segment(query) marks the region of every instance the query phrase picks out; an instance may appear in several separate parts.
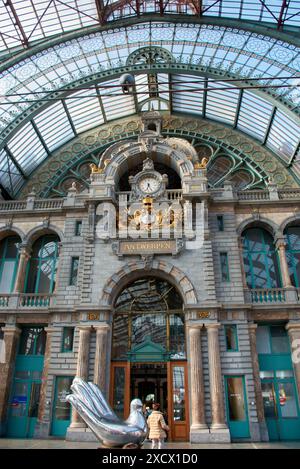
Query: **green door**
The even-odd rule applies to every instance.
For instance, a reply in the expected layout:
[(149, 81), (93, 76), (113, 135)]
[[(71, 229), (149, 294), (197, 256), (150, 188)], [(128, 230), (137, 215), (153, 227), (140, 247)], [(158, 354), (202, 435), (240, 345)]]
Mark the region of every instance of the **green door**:
[(74, 378), (73, 376), (61, 376), (56, 378), (55, 389), (55, 393), (53, 406), (52, 419), (52, 424), (51, 435), (59, 437), (64, 437), (71, 420), (71, 409), (70, 404), (66, 401), (66, 397), (70, 392), (70, 387)]
[(227, 415), (227, 419), (231, 437), (233, 439), (248, 438), (250, 437), (247, 401), (245, 389), (245, 381), (243, 376), (225, 376), (225, 383), (227, 400), (227, 407), (226, 405)]
[(276, 371), (273, 378), (266, 378), (261, 380), (262, 393), (263, 397), (265, 417), (269, 435), (270, 441), (287, 440), (300, 440), (300, 417), (299, 408), (297, 400), (297, 393), (293, 376), (293, 372), (290, 370)]
[[(10, 404), (7, 432), (7, 437), (24, 438), (32, 438), (33, 436), (38, 414), (38, 409), (41, 383), (41, 379), (36, 379), (35, 376), (40, 372), (29, 372), (16, 371), (13, 386), (12, 398)], [(26, 374), (29, 379), (22, 379)]]

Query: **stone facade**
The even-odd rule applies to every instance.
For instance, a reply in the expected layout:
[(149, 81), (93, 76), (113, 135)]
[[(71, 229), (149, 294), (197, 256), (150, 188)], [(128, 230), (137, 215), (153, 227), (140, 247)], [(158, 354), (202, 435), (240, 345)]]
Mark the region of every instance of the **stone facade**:
[[(29, 254), (33, 242), (40, 234), (57, 233), (60, 239), (59, 266), (55, 291), (49, 297), (49, 304), (45, 306), (22, 303), (25, 267), (18, 268), (17, 281), (18, 289), (12, 294), (1, 294), (0, 321), (4, 335), (6, 358), (5, 364), (0, 363), (0, 414), (2, 435), (6, 433), (7, 409), (10, 395), (19, 335), (24, 324), (41, 324), (46, 326), (47, 340), (37, 423), (35, 429), (35, 437), (50, 437), (56, 378), (60, 376), (80, 376), (98, 383), (108, 397), (110, 386), (111, 336), (115, 299), (127, 283), (147, 275), (157, 276), (166, 279), (176, 286), (183, 299), (186, 328), (187, 358), (189, 369), (190, 436), (192, 442), (230, 441), (227, 419), (224, 376), (241, 375), (245, 380), (251, 442), (268, 439), (263, 413), (255, 337), (256, 323), (284, 321), (291, 338), (299, 337), (300, 317), (300, 302), (297, 289), (288, 284), (282, 288), (281, 301), (255, 302), (246, 286), (241, 255), (241, 232), (248, 226), (264, 226), (276, 239), (283, 238), (284, 226), (294, 220), (300, 220), (300, 193), (298, 189), (276, 191), (275, 201), (270, 199), (268, 190), (238, 193), (227, 185), (217, 190), (208, 190), (205, 169), (193, 172), (193, 164), (180, 155), (187, 167), (182, 176), (186, 189), (177, 193), (181, 204), (188, 202), (203, 204), (203, 242), (200, 247), (192, 244), (192, 237), (183, 236), (183, 247), (175, 257), (168, 254), (117, 256), (112, 244), (118, 239), (118, 233), (110, 239), (100, 239), (97, 235), (97, 207), (106, 202), (118, 203), (118, 195), (111, 187), (118, 176), (112, 155), (110, 164), (112, 177), (103, 182), (101, 173), (91, 176), (90, 192), (78, 193), (73, 188), (64, 199), (33, 199), (13, 203), (0, 202), (1, 219), (0, 228), (1, 239), (11, 233), (19, 234)], [(93, 439), (93, 435), (74, 411), (66, 437), (75, 440)], [(238, 351), (230, 352), (226, 350), (224, 326), (228, 324), (237, 325)], [(73, 352), (62, 352), (61, 348), (64, 327), (75, 327)], [(71, 263), (72, 257), (79, 257), (79, 272), (76, 286), (70, 286)], [(222, 280), (220, 253), (228, 254), (229, 281)], [(79, 236), (75, 235), (76, 221), (82, 221), (82, 230)], [(298, 365), (294, 370), (297, 385), (300, 390), (300, 373)], [(217, 220), (219, 215), (223, 215), (224, 231), (219, 230)], [(284, 248), (281, 248), (281, 264), (285, 258)]]

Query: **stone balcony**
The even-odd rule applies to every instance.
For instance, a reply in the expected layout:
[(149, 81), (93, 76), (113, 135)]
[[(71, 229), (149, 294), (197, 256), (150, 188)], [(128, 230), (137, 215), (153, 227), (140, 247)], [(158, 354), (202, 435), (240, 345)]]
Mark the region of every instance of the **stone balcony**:
[[(244, 204), (249, 202), (254, 203), (271, 203), (275, 201), (282, 203), (289, 201), (300, 201), (300, 188), (290, 189), (279, 189), (275, 186), (262, 190), (253, 190), (235, 191), (230, 184), (226, 183), (223, 188), (211, 188), (208, 193), (211, 199), (217, 201), (224, 201), (228, 202), (232, 201)], [(85, 201), (89, 199), (89, 195), (82, 193), (76, 193), (63, 198), (42, 199), (38, 199), (33, 196), (29, 196), (24, 200), (0, 201), (0, 213), (14, 213), (35, 212), (39, 213), (46, 212), (58, 212), (66, 209), (84, 207)], [(182, 190), (178, 189), (167, 190), (165, 200), (170, 202), (175, 201), (179, 201), (185, 198), (189, 194), (184, 194)], [(129, 202), (130, 196), (130, 192), (119, 192), (115, 194), (117, 197), (120, 195), (126, 196)]]
[(48, 310), (49, 307), (54, 306), (55, 300), (55, 295), (47, 294), (43, 294), (13, 293), (11, 294), (0, 294), (0, 310), (30, 310)]
[(266, 304), (270, 305), (291, 304), (300, 303), (300, 289), (295, 288), (291, 287), (292, 288), (278, 288), (248, 289), (244, 289), (244, 293), (245, 303), (251, 303), (258, 306)]

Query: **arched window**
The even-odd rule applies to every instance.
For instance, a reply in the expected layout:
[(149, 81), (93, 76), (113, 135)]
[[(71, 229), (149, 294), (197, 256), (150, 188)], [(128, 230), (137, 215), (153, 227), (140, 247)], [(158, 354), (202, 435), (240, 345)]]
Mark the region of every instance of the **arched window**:
[(300, 226), (290, 226), (285, 231), (285, 236), (287, 244), (286, 248), (286, 252), (289, 269), (290, 277), (292, 284), (296, 287), (300, 287)]
[(115, 307), (113, 334), (113, 347), (112, 356), (114, 360), (130, 360), (131, 351), (148, 340), (162, 347), (165, 351), (165, 356), (172, 360), (185, 358), (185, 341), (183, 307), (182, 300), (174, 286), (170, 285), (167, 281), (150, 277), (137, 280), (124, 289), (118, 298)]
[(11, 293), (13, 290), (17, 271), (19, 255), (18, 252), (18, 245), (22, 240), (17, 236), (9, 236), (2, 240), (0, 246), (0, 293)]
[(269, 288), (274, 288), (281, 287), (281, 281), (280, 272), (277, 255), (272, 237), (266, 230), (259, 228), (251, 228), (244, 231), (242, 235), (243, 247), (243, 255), (246, 278), (248, 287), (252, 289)]
[(55, 287), (55, 282), (57, 265), (58, 255), (58, 246), (59, 238), (55, 235), (47, 235), (38, 239), (33, 245), (31, 258), (28, 264), (25, 285), (25, 293), (52, 293)]

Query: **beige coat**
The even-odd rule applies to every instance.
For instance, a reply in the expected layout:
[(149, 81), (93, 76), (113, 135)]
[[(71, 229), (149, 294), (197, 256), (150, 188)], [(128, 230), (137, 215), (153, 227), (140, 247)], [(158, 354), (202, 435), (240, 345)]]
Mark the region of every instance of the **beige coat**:
[(160, 411), (152, 411), (152, 412), (149, 417), (148, 416), (147, 422), (149, 429), (149, 439), (162, 439), (166, 437), (167, 436), (165, 431), (163, 430), (169, 431), (169, 427), (166, 424), (163, 415)]

